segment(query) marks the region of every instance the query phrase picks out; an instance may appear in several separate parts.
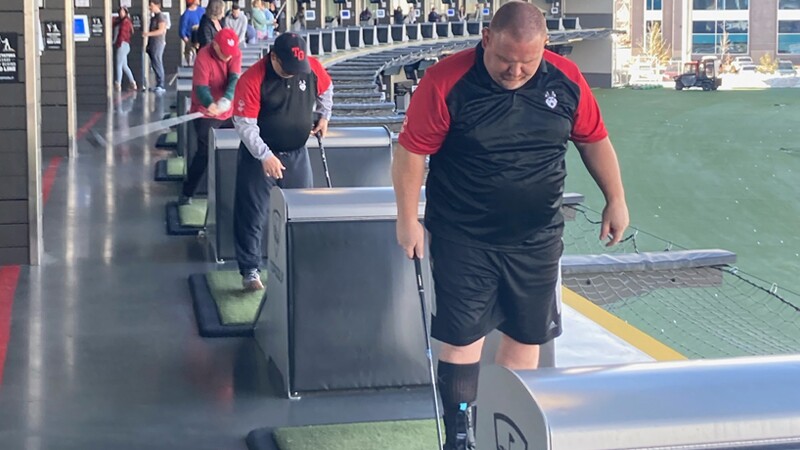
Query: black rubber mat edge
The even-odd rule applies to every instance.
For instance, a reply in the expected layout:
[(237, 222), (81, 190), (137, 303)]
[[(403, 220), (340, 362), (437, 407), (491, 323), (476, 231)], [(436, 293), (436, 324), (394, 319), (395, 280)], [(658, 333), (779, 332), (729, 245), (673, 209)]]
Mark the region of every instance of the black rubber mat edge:
[(204, 227), (190, 227), (181, 225), (177, 202), (168, 202), (165, 208), (166, 220), (166, 230), (168, 235), (189, 236), (197, 235), (199, 232), (204, 230)]
[(273, 438), (273, 433), (276, 428), (272, 427), (267, 427), (254, 430), (249, 433), (246, 438), (246, 442), (248, 450), (280, 450)]
[(177, 149), (177, 143), (174, 144), (170, 143), (166, 143), (166, 138), (168, 133), (164, 133), (158, 137), (156, 143), (155, 142), (155, 147), (161, 149)]
[(216, 304), (211, 294), (206, 275), (204, 274), (193, 274), (188, 279), (190, 291), (193, 301), (193, 307), (200, 336), (212, 338), (221, 337), (252, 337), (254, 333), (254, 325), (226, 325), (222, 324)]
[(158, 182), (179, 182), (183, 181), (183, 176), (169, 175), (167, 171), (168, 160), (158, 160), (155, 165), (154, 180)]

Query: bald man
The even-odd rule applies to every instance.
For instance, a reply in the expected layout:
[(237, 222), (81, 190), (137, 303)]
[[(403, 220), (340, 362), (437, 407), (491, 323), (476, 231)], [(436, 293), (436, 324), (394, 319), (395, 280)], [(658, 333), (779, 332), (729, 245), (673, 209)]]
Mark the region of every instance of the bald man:
[(575, 143), (586, 166), (606, 198), (600, 234), (610, 247), (620, 241), (629, 221), (618, 162), (596, 102), (584, 77), (574, 63), (545, 49), (548, 40), (544, 16), (534, 5), (514, 1), (499, 8), (477, 47), (451, 56), (427, 70), (410, 104), (393, 163), (393, 181), (398, 205), (397, 240), (409, 258), (423, 257), (425, 233), (416, 213), (427, 157), (431, 157), (426, 185), (427, 205), (425, 215), (437, 302), (431, 335), (443, 343), (438, 368), (448, 450), (474, 449), (473, 406), (476, 401), (480, 358), (485, 336), (496, 328), (503, 334), (495, 362), (511, 369), (536, 369), (539, 357), (539, 346), (561, 335), (560, 300), (560, 262), (564, 221), (560, 211), (566, 173), (564, 162), (569, 140)]

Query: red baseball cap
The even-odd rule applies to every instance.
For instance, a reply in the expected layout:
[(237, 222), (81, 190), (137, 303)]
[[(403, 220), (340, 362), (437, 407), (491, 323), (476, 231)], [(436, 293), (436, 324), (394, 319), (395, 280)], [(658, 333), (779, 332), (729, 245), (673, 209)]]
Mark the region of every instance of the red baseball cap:
[(223, 28), (215, 35), (214, 39), (223, 55), (228, 56), (235, 56), (240, 53), (238, 37), (235, 31), (229, 28)]

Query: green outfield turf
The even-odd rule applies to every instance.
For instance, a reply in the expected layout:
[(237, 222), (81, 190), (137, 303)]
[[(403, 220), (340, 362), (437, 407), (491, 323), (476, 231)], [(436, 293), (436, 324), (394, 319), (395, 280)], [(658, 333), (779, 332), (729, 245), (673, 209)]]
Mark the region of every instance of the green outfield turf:
[[(800, 90), (788, 89), (719, 92), (615, 89), (594, 91), (602, 110), (621, 164), (632, 221), (641, 228), (688, 248), (722, 248), (737, 252), (741, 269), (776, 283), (781, 287), (800, 291), (800, 208)], [(568, 158), (567, 190), (581, 192), (587, 196), (586, 204), (598, 210), (603, 206), (602, 196), (583, 167), (576, 151), (571, 151)]]

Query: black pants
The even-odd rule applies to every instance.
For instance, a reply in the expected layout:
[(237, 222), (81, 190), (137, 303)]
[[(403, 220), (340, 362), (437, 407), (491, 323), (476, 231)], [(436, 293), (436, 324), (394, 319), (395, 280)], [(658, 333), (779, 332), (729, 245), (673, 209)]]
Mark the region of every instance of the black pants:
[(197, 146), (195, 154), (188, 167), (186, 180), (184, 181), (182, 194), (187, 197), (192, 197), (197, 189), (197, 187), (207, 170), (208, 164), (208, 151), (209, 133), (211, 129), (224, 128), (233, 128), (232, 119), (225, 120), (221, 120), (206, 118), (199, 118), (194, 121), (195, 132), (197, 136)]
[(278, 180), (268, 176), (264, 172), (261, 161), (254, 158), (244, 146), (239, 147), (234, 206), (234, 227), (236, 256), (240, 272), (243, 275), (254, 269), (258, 269), (262, 259), (262, 236), (264, 227), (268, 225), (270, 190), (276, 185), (281, 188), (313, 188), (313, 180), (308, 150), (304, 147), (296, 151), (275, 154), (286, 168), (283, 172), (283, 178)]

